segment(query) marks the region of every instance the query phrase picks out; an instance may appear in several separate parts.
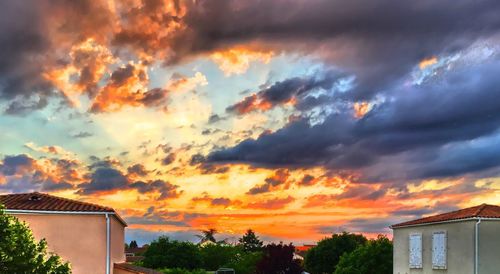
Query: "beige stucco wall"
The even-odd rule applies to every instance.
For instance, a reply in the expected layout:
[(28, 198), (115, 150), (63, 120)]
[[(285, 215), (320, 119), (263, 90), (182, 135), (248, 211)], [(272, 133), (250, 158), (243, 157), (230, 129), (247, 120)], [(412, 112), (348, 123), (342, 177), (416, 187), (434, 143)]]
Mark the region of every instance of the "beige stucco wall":
[(478, 274), (496, 274), (500, 273), (500, 221), (494, 221), (484, 220), (478, 225), (479, 233), (479, 263)]
[[(104, 215), (43, 214), (13, 214), (19, 219), (27, 222), (33, 232), (35, 238), (39, 240), (43, 238), (47, 240), (49, 251), (53, 251), (59, 255), (65, 260), (70, 262), (73, 274), (104, 274), (106, 261), (106, 219)], [(110, 216), (111, 220), (111, 273), (113, 270), (113, 262), (122, 262), (125, 260), (124, 249), (124, 227), (112, 216)]]
[[(394, 254), (393, 256), (394, 262), (393, 274), (469, 274), (473, 273), (474, 265), (474, 221), (468, 221), (466, 222), (458, 222), (443, 224), (428, 225), (404, 228), (398, 228), (393, 230)], [(432, 236), (433, 232), (444, 230), (447, 232), (447, 270), (432, 270)], [(412, 233), (422, 233), (423, 269), (409, 269), (409, 235)]]

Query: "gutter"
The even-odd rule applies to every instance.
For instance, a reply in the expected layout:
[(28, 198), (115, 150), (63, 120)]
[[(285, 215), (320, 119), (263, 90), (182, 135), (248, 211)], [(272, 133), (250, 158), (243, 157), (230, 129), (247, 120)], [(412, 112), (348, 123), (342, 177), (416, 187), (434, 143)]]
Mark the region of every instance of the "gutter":
[(110, 274), (110, 219), (108, 213), (105, 214), (106, 220), (106, 274)]
[(474, 274), (478, 274), (479, 262), (479, 225), (481, 224), (482, 218), (477, 218), (477, 222), (475, 224), (475, 251), (474, 270)]

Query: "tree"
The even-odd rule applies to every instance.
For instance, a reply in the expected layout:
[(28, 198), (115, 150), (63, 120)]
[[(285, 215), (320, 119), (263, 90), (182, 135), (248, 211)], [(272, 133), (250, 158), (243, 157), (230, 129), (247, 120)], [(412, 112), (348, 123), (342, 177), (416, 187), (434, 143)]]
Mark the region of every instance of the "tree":
[(138, 245), (136, 241), (134, 240), (132, 240), (129, 245), (129, 248), (138, 248)]
[(293, 258), (294, 254), (295, 248), (292, 244), (287, 245), (281, 244), (270, 244), (264, 247), (262, 259), (257, 263), (256, 273), (259, 274), (279, 273), (280, 274), (300, 274), (303, 270), (301, 266), (299, 261)]
[(203, 234), (199, 235), (196, 235), (200, 240), (201, 243), (209, 241), (215, 243), (217, 242), (215, 238), (215, 234), (217, 234), (217, 230), (212, 228), (209, 229), (200, 231)]
[(160, 236), (158, 239), (152, 242), (144, 254), (143, 265), (144, 267), (155, 268), (179, 268), (191, 270), (200, 268), (202, 265), (202, 258), (199, 250), (196, 245), (186, 242), (170, 241), (167, 236)]
[(239, 239), (239, 244), (242, 245), (244, 251), (247, 252), (253, 252), (262, 250), (263, 243), (254, 232), (253, 230), (249, 229), (248, 229), (246, 233)]
[(71, 273), (70, 267), (67, 262), (62, 262), (61, 258), (55, 254), (47, 254), (47, 242), (43, 239), (38, 242), (34, 239), (32, 232), (24, 222), (19, 221), (16, 217), (5, 214), (3, 206), (0, 204), (0, 273), (15, 273), (22, 274), (27, 273), (42, 274), (66, 274)]
[(371, 240), (366, 244), (357, 248), (353, 251), (345, 254), (341, 257), (334, 274), (391, 274), (393, 270), (393, 244), (386, 236), (380, 236), (375, 240)]
[(241, 253), (241, 249), (238, 247), (225, 244), (215, 243), (217, 244), (212, 244), (208, 245), (200, 246), (200, 250), (201, 256), (203, 260), (203, 268), (207, 270), (216, 270), (221, 267), (227, 267), (231, 262), (235, 260), (239, 253)]
[(351, 252), (360, 246), (366, 243), (367, 239), (361, 234), (353, 234), (344, 232), (339, 234), (333, 234), (331, 238), (326, 238), (320, 241), (317, 246), (310, 249), (306, 254), (304, 264), (307, 271), (314, 274), (333, 273), (335, 270), (341, 256), (345, 253)]
[(256, 267), (259, 261), (261, 260), (263, 255), (262, 252), (258, 251), (259, 252), (242, 252), (237, 255), (235, 259), (228, 264), (227, 267), (235, 269), (235, 273), (242, 274), (252, 274), (256, 273)]

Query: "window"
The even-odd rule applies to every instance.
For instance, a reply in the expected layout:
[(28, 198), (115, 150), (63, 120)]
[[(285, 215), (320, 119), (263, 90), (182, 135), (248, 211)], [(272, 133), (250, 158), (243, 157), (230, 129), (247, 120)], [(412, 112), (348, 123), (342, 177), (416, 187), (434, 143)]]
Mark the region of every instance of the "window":
[(409, 235), (409, 267), (412, 268), (422, 268), (422, 234), (420, 233), (414, 233)]
[(432, 238), (432, 261), (433, 269), (446, 269), (447, 267), (447, 236), (446, 231), (440, 231), (438, 232), (434, 232)]

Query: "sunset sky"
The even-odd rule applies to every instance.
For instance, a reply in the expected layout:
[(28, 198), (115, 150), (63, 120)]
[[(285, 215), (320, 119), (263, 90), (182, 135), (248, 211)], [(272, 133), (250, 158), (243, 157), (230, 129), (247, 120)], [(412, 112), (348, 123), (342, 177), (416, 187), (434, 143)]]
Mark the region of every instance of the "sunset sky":
[(215, 228), (232, 242), (250, 227), (267, 241), (291, 241), (297, 244), (312, 243), (328, 235), (345, 230), (373, 235), (390, 233), (389, 224), (483, 203), (500, 204), (500, 0), (341, 1), (337, 0), (216, 1), (128, 0), (28, 0), (0, 2), (0, 193), (43, 192), (113, 207), (129, 224), (125, 239), (146, 243), (164, 233), (175, 239), (195, 241), (199, 229)]

